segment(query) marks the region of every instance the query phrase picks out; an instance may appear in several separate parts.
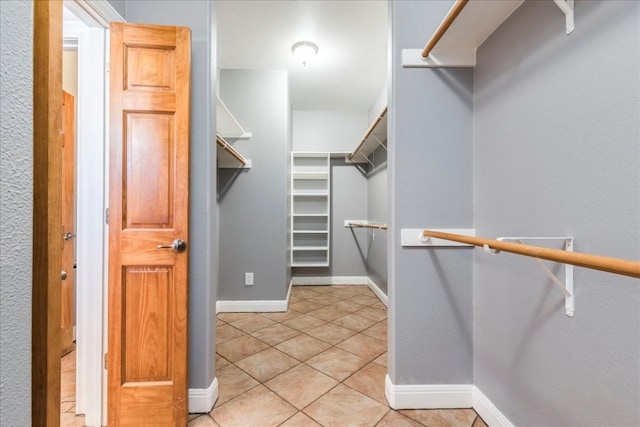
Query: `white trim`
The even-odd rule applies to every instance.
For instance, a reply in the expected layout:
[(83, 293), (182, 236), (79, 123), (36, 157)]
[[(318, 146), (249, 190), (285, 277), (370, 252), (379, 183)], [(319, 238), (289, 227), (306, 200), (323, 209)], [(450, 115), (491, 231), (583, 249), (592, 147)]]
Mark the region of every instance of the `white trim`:
[(433, 409), (456, 408), (473, 408), (488, 426), (495, 427), (514, 427), (514, 425), (475, 385), (458, 385), (454, 384), (434, 385), (394, 385), (387, 374), (385, 378), (385, 395), (390, 407), (396, 410), (405, 409)]
[(369, 287), (371, 290), (385, 306), (386, 307), (388, 307), (388, 298), (387, 296), (378, 286), (371, 278), (367, 278), (367, 283)]
[(104, 220), (105, 168), (106, 162), (105, 133), (106, 91), (105, 84), (106, 40), (106, 31), (101, 28), (89, 28), (79, 36), (77, 118), (77, 229), (76, 311), (77, 337), (77, 393), (76, 412), (85, 414), (85, 423), (90, 426), (103, 426), (103, 400), (102, 386), (103, 368), (103, 314), (103, 285), (106, 273), (105, 248), (107, 242)]
[(208, 388), (204, 389), (194, 389), (190, 388), (188, 391), (188, 413), (207, 413), (211, 411), (219, 395), (218, 382), (217, 377), (215, 377)]
[(125, 22), (125, 20), (107, 0), (64, 0), (64, 6), (86, 24), (91, 27), (96, 27), (109, 28), (110, 22)]
[(489, 398), (484, 395), (476, 386), (473, 386), (473, 407), (487, 425), (493, 427), (514, 427), (514, 424), (510, 422), (508, 418), (491, 402)]
[(369, 278), (365, 276), (292, 276), (292, 282), (294, 286), (299, 285), (369, 285)]
[(234, 301), (216, 301), (216, 314), (222, 312), (284, 312), (288, 310), (289, 301), (292, 287), (292, 282), (290, 282), (286, 298), (285, 300), (256, 300)]
[(471, 408), (473, 403), (473, 385), (458, 385), (454, 384), (434, 385), (393, 385), (388, 375), (385, 377), (385, 395), (389, 403), (390, 407), (396, 410), (403, 409), (433, 409), (456, 408)]

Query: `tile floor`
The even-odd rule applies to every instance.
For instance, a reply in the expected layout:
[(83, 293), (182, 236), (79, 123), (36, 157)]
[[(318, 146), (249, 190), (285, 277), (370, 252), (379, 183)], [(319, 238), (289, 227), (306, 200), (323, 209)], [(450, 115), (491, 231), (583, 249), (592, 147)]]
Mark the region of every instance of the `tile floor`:
[(439, 410), (390, 410), (384, 395), (384, 381), (387, 370), (387, 309), (367, 286), (293, 286), (288, 312), (281, 313), (220, 313), (217, 317), (217, 346), (216, 373), (219, 383), (219, 398), (210, 414), (190, 414), (189, 427), (309, 427), (313, 426), (336, 427), (445, 427), (487, 427), (473, 409)]
[[(289, 310), (282, 313), (221, 313), (217, 316), (216, 339), (217, 348), (216, 373), (219, 383), (219, 398), (209, 414), (190, 414), (188, 427), (335, 427), (487, 427), (482, 419), (471, 409), (441, 410), (390, 410), (384, 395), (384, 381), (387, 370), (387, 309), (366, 286), (293, 286)], [(62, 358), (61, 427), (84, 426), (84, 416), (75, 416), (75, 351)]]

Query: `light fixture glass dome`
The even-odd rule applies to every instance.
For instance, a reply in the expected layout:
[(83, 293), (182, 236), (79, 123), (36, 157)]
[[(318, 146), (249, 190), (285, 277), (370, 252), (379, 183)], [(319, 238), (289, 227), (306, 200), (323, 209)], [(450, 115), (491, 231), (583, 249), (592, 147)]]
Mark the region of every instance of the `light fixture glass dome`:
[(318, 51), (318, 47), (315, 43), (308, 41), (301, 41), (294, 44), (291, 49), (295, 57), (302, 62), (303, 66), (306, 66), (309, 61), (316, 55)]

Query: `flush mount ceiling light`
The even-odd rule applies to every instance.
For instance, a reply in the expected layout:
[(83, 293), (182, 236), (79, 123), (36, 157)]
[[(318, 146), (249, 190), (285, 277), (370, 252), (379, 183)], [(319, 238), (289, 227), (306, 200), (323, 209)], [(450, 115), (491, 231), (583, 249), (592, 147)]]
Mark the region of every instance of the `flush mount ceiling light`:
[(299, 41), (293, 45), (291, 49), (295, 57), (302, 62), (303, 66), (307, 67), (306, 66), (309, 61), (316, 55), (318, 51), (318, 47), (315, 43), (308, 41)]

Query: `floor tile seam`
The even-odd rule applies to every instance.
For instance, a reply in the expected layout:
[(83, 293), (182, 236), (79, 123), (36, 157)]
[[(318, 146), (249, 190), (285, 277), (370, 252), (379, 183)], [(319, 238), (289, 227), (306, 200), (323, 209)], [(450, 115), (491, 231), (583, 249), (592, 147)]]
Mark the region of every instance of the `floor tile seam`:
[[(384, 351), (378, 354), (371, 359), (369, 359), (353, 352), (348, 349), (342, 348), (343, 347), (338, 347), (340, 349), (350, 353), (359, 357), (363, 359), (367, 360), (368, 363), (372, 362), (386, 352), (387, 350)], [(339, 345), (352, 338), (356, 336), (354, 335), (341, 342), (337, 344), (334, 345), (337, 347)], [(385, 343), (385, 346), (388, 350), (388, 343)], [(376, 338), (370, 337), (368, 337), (374, 339), (375, 339), (379, 341), (382, 341)]]
[[(265, 383), (278, 376), (304, 363), (304, 362), (300, 361), (294, 357), (287, 354), (279, 350), (274, 348), (277, 351), (293, 359), (298, 363), (293, 366), (290, 367), (268, 379), (264, 381), (259, 380), (259, 379), (254, 377), (253, 375), (236, 364), (233, 365), (245, 373), (253, 379), (264, 385)], [(251, 357), (250, 355), (246, 358)], [(264, 351), (268, 349), (263, 350)]]
[(213, 412), (217, 409), (221, 408), (222, 406), (226, 405), (235, 400), (241, 397), (246, 393), (262, 385), (270, 391), (271, 391), (268, 387), (264, 386), (265, 385), (259, 382), (256, 384), (249, 388), (243, 391), (237, 395), (222, 403), (218, 406), (216, 406), (217, 400), (214, 402), (214, 406), (211, 411), (210, 410), (207, 414), (214, 420), (214, 422), (218, 423), (215, 419), (213, 415)]

